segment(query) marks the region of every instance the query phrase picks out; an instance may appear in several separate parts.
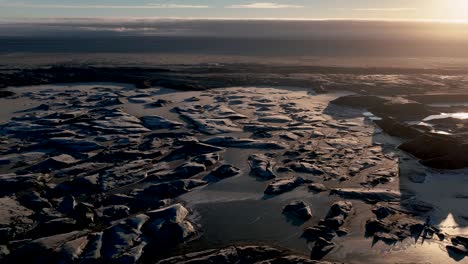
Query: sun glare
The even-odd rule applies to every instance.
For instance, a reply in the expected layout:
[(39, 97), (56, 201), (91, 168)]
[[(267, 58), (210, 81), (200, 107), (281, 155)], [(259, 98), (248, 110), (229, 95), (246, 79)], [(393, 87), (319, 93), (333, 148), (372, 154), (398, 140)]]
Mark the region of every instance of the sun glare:
[[(453, 8), (454, 15), (462, 15), (464, 16), (463, 19), (468, 20), (468, 0), (456, 0), (452, 1), (454, 2), (452, 6)], [(447, 3), (452, 3), (449, 1), (447, 1)]]
[(468, 7), (468, 0), (456, 0), (457, 3), (459, 7), (461, 7), (467, 9)]

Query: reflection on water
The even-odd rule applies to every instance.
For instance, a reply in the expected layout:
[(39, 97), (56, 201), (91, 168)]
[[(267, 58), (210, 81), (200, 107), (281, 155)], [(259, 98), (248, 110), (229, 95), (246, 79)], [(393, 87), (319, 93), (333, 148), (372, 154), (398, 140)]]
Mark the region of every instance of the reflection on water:
[(364, 112), (363, 115), (364, 116), (369, 119), (374, 121), (381, 120), (383, 119), (379, 117), (374, 115), (372, 112)]
[(435, 209), (430, 213), (431, 224), (436, 225), (445, 232), (451, 235), (466, 234), (468, 231), (468, 227), (466, 191), (466, 183), (468, 180), (467, 169), (456, 171), (431, 171), (426, 172), (426, 178), (424, 184), (413, 184), (414, 189), (412, 190), (419, 200), (426, 202), (433, 205)]
[(439, 130), (433, 130), (430, 132), (443, 135), (451, 135), (453, 134), (445, 131)]
[(414, 125), (423, 126), (432, 127), (432, 124), (430, 124), (425, 122), (419, 121), (406, 121), (408, 122), (404, 122), (409, 125)]
[(438, 227), (442, 230), (448, 233), (457, 234), (464, 234), (468, 233), (468, 228), (464, 226), (462, 226), (458, 223), (453, 214), (454, 213), (449, 213), (445, 219), (440, 223)]
[(463, 106), (468, 106), (468, 102), (464, 102), (462, 103), (441, 103), (429, 104), (429, 106), (434, 107), (446, 107)]
[(433, 125), (429, 123), (420, 121), (407, 121), (406, 124), (414, 126), (422, 126), (427, 127), (432, 130), (429, 131), (432, 133), (444, 135), (452, 135), (452, 133), (446, 131), (434, 129)]
[(468, 113), (466, 112), (460, 112), (456, 113), (442, 113), (438, 115), (432, 115), (427, 117), (423, 119), (423, 121), (427, 121), (439, 119), (449, 118), (464, 119), (468, 119)]

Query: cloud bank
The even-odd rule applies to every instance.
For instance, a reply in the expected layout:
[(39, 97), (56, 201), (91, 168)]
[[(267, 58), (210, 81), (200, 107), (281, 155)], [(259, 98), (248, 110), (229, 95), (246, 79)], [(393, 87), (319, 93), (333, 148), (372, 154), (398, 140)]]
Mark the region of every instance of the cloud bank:
[(244, 9), (273, 9), (292, 8), (301, 8), (304, 6), (296, 5), (280, 4), (276, 3), (266, 2), (258, 2), (254, 3), (248, 4), (230, 5), (225, 8)]
[[(114, 5), (92, 4), (38, 4), (18, 2), (16, 3), (9, 3), (5, 1), (0, 1), (0, 7), (21, 8), (29, 8), (52, 9), (148, 9), (192, 9), (209, 8), (213, 8), (213, 6), (205, 5), (183, 4), (160, 4), (156, 3), (152, 4), (126, 5)], [(269, 2), (254, 2), (247, 4), (237, 4), (225, 6), (223, 8), (245, 9), (272, 9), (295, 8), (301, 8), (304, 6), (298, 5), (284, 4)]]
[(210, 8), (210, 6), (204, 5), (198, 5), (176, 4), (156, 4), (134, 5), (104, 5), (86, 4), (82, 5), (76, 4), (39, 4), (17, 3), (4, 3), (0, 2), (0, 7), (28, 8), (54, 9), (191, 9)]
[(370, 12), (402, 12), (411, 11), (415, 11), (418, 9), (414, 8), (355, 8), (351, 10), (353, 11)]

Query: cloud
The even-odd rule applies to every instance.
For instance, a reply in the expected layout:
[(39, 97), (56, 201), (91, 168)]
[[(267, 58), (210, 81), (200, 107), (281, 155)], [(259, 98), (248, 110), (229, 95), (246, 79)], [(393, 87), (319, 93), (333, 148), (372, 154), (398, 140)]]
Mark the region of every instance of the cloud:
[(194, 9), (205, 8), (210, 8), (210, 6), (204, 5), (198, 5), (176, 4), (156, 4), (134, 5), (104, 5), (86, 4), (82, 5), (76, 4), (39, 4), (17, 3), (3, 3), (0, 0), (0, 7), (28, 8), (33, 8), (56, 9), (149, 9), (189, 9), (196, 8)]
[(414, 11), (418, 9), (414, 8), (355, 8), (351, 10), (353, 11), (366, 12), (397, 12)]
[(300, 8), (304, 6), (296, 5), (280, 4), (276, 3), (266, 2), (257, 2), (255, 3), (245, 4), (233, 5), (227, 6), (227, 8), (246, 9), (272, 9), (291, 8)]

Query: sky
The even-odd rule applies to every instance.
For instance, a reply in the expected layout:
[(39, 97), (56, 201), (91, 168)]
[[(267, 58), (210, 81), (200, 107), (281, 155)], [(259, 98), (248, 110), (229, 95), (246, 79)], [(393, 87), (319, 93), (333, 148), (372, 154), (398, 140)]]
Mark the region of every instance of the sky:
[(372, 20), (376, 19), (383, 20), (438, 20), (458, 22), (463, 21), (468, 21), (468, 0), (275, 0), (262, 0), (258, 1), (238, 0), (168, 0), (164, 1), (158, 0), (82, 0), (78, 1), (68, 0), (0, 0), (0, 20), (13, 19), (56, 18), (81, 18), (85, 17), (102, 18), (198, 18), (235, 19), (265, 19), (269, 18), (288, 19), (353, 19)]

